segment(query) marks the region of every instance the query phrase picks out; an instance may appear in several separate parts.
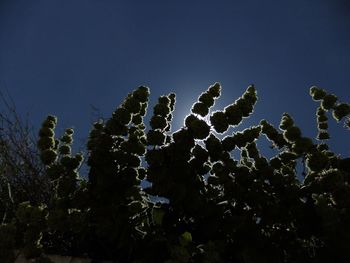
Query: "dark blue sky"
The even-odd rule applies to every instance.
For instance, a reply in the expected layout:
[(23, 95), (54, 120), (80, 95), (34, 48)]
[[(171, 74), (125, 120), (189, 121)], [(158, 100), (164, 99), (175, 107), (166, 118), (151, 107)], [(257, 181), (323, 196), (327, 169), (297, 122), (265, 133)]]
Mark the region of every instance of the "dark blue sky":
[[(92, 120), (91, 104), (100, 109), (102, 115), (107, 118), (128, 92), (140, 85), (150, 86), (154, 102), (158, 96), (173, 91), (177, 93), (177, 108), (175, 114), (174, 128), (179, 128), (182, 120), (199, 94), (217, 80), (223, 85), (222, 98), (218, 104), (219, 108), (231, 102), (241, 95), (249, 84), (254, 83), (258, 89), (259, 99), (254, 115), (245, 124), (257, 124), (263, 117), (278, 125), (282, 112), (289, 112), (307, 136), (316, 136), (315, 110), (317, 106), (308, 95), (310, 85), (317, 85), (338, 95), (343, 101), (350, 102), (350, 2), (346, 0), (266, 0), (166, 1), (58, 0), (0, 0), (0, 88), (9, 90), (16, 103), (21, 114), (29, 112), (31, 120), (36, 128), (49, 112), (58, 116), (61, 128), (75, 126), (77, 139), (86, 137)], [(332, 148), (345, 155), (350, 154), (348, 132), (340, 124), (338, 130), (331, 124)]]

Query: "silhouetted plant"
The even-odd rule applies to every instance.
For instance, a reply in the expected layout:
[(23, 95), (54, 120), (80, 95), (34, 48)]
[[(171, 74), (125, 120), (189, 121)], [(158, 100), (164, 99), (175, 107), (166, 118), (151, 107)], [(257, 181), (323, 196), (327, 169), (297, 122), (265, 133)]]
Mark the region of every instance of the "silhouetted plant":
[[(54, 130), (57, 122), (56, 117), (48, 116), (39, 132), (38, 146), (46, 174), (50, 179), (51, 196), (44, 204), (26, 202), (9, 206), (15, 216), (8, 222), (0, 225), (0, 253), (9, 263), (13, 257), (13, 248), (21, 249), (27, 257), (45, 260), (44, 253), (56, 253), (74, 255), (88, 255), (92, 258), (120, 262), (242, 262), (348, 262), (350, 258), (350, 158), (343, 158), (330, 150), (325, 141), (329, 139), (327, 115), (329, 111), (337, 122), (350, 115), (350, 105), (338, 101), (336, 96), (314, 86), (309, 89), (313, 100), (321, 102), (316, 112), (318, 132), (316, 140), (306, 137), (288, 113), (283, 113), (278, 129), (265, 120), (243, 130), (238, 130), (237, 126), (252, 114), (257, 100), (257, 93), (253, 85), (249, 86), (242, 96), (221, 110), (210, 112), (221, 93), (220, 83), (215, 83), (199, 96), (180, 130), (171, 132), (171, 120), (175, 105), (175, 94), (160, 96), (150, 119), (150, 127), (147, 131), (143, 120), (148, 106), (149, 88), (141, 87), (130, 93), (107, 121), (96, 122), (90, 132), (88, 143), (88, 181), (79, 178), (78, 169), (82, 161), (82, 155), (71, 153), (73, 130), (67, 129), (62, 137), (56, 139)], [(266, 158), (256, 142), (264, 135), (276, 150), (275, 156)], [(140, 187), (141, 180), (147, 180), (151, 185), (144, 189)], [(7, 203), (11, 203), (11, 191), (7, 190)], [(300, 163), (304, 165), (302, 173), (297, 168)]]
[(24, 201), (29, 201), (35, 204), (39, 204), (46, 201), (49, 197), (49, 181), (44, 172), (44, 166), (41, 161), (36, 146), (36, 139), (30, 126), (27, 119), (23, 119), (17, 112), (15, 105), (10, 96), (0, 91), (1, 112), (0, 113), (0, 217), (2, 223), (7, 223), (11, 221), (14, 216), (14, 207)]

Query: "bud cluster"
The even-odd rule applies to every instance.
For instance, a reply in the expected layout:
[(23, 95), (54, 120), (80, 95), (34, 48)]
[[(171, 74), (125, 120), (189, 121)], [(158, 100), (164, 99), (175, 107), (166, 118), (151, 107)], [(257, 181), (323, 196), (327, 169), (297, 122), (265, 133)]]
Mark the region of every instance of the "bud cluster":
[(161, 146), (165, 143), (166, 137), (166, 132), (170, 131), (171, 127), (172, 113), (174, 111), (175, 101), (175, 95), (176, 94), (172, 93), (166, 96), (160, 96), (158, 99), (158, 103), (154, 106), (153, 111), (153, 116), (151, 117), (150, 124), (151, 128), (147, 134), (147, 145)]

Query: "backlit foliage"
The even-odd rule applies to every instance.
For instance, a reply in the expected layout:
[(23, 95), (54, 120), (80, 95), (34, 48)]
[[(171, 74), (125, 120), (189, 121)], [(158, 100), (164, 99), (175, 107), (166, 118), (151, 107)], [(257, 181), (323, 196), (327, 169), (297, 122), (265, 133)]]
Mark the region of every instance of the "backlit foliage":
[[(155, 105), (147, 129), (144, 122), (150, 93), (148, 87), (140, 87), (129, 94), (107, 120), (94, 123), (89, 135), (87, 146), (88, 177), (84, 179), (79, 174), (79, 168), (83, 160), (82, 154), (72, 154), (73, 129), (66, 129), (61, 138), (55, 135), (57, 120), (55, 116), (47, 116), (39, 132), (38, 147), (47, 175), (50, 179), (51, 195), (48, 202), (39, 205), (26, 202), (14, 205), (12, 216), (5, 217), (0, 227), (0, 256), (3, 262), (13, 262), (13, 249), (21, 249), (27, 258), (32, 258), (39, 262), (49, 262), (44, 253), (81, 256), (86, 255), (97, 260), (113, 260), (117, 262), (211, 262), (237, 262), (241, 263), (260, 262), (348, 262), (350, 258), (350, 158), (343, 158), (330, 150), (325, 141), (330, 138), (328, 131), (328, 114), (338, 122), (350, 115), (350, 104), (340, 102), (336, 96), (316, 87), (311, 87), (310, 94), (319, 104), (316, 113), (318, 133), (315, 139), (305, 137), (289, 113), (283, 113), (278, 129), (265, 120), (243, 130), (236, 127), (252, 114), (257, 100), (257, 92), (253, 85), (249, 86), (242, 96), (221, 110), (210, 112), (221, 93), (221, 84), (215, 83), (199, 96), (185, 120), (183, 127), (176, 131), (171, 131), (171, 122), (175, 105), (175, 94), (161, 95)], [(276, 151), (275, 156), (268, 158), (263, 155), (264, 149), (259, 149), (257, 142), (262, 136), (266, 137)], [(140, 185), (142, 180), (147, 180), (151, 185), (143, 190)], [(11, 192), (2, 189), (2, 195), (12, 199)], [(344, 125), (350, 126), (347, 118)]]

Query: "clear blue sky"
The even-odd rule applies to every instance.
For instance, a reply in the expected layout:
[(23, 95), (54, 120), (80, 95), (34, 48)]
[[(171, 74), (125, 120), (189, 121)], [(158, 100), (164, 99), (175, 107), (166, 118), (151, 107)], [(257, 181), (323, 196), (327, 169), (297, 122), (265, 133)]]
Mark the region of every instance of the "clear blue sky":
[[(100, 109), (103, 116), (108, 117), (127, 93), (140, 85), (150, 86), (153, 102), (161, 94), (176, 92), (178, 101), (175, 116), (174, 128), (179, 128), (182, 120), (199, 94), (216, 81), (220, 81), (223, 87), (222, 97), (217, 107), (223, 107), (241, 95), (249, 84), (254, 83), (258, 89), (259, 99), (254, 115), (245, 124), (257, 124), (263, 117), (278, 125), (282, 112), (289, 112), (307, 136), (316, 136), (315, 104), (308, 95), (310, 85), (316, 85), (336, 94), (344, 101), (350, 102), (350, 0), (250, 0), (182, 1), (124, 0), (0, 0), (0, 89), (6, 87), (14, 99), (21, 114), (29, 112), (31, 121), (37, 128), (48, 113), (58, 116), (61, 128), (75, 126), (77, 139), (86, 137), (92, 120), (91, 104)], [(350, 155), (349, 131), (342, 129), (335, 129), (331, 124), (331, 132), (333, 149), (345, 155)]]

